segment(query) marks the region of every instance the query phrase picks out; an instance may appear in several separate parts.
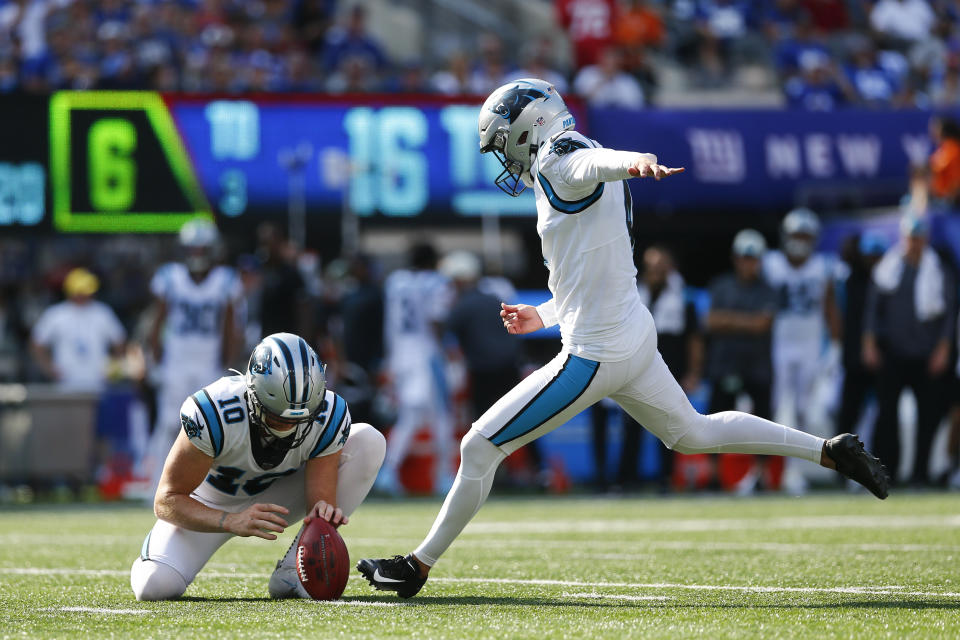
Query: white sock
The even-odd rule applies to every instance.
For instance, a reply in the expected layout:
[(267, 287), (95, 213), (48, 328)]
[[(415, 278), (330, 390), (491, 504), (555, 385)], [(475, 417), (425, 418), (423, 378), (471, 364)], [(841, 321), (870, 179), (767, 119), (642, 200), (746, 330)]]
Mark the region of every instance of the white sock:
[(464, 438), (461, 444), (461, 463), (454, 483), (428, 535), (414, 553), (419, 560), (429, 566), (433, 566), (484, 503), (491, 489), (494, 475), (499, 464), (505, 457), (505, 453), (477, 432), (471, 430)]
[(696, 418), (691, 418), (692, 427), (672, 448), (681, 453), (736, 453), (789, 456), (820, 463), (824, 439), (743, 412), (727, 411), (709, 415), (696, 414)]

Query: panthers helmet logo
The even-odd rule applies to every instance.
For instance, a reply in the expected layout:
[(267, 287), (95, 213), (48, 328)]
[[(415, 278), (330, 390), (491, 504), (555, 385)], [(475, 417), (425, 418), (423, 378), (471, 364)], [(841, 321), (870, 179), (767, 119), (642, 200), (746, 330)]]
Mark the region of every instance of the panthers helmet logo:
[(251, 359), (250, 372), (254, 374), (269, 375), (272, 373), (272, 352), (269, 347), (260, 344), (255, 351)]
[(524, 88), (518, 85), (504, 92), (500, 101), (492, 110), (512, 124), (517, 119), (524, 108), (533, 101), (546, 95), (543, 91), (531, 87)]

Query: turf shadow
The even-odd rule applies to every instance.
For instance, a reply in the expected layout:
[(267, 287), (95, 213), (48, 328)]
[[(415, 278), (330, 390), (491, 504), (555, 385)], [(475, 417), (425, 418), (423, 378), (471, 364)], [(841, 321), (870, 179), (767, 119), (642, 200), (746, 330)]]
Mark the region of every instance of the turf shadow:
[[(638, 601), (612, 600), (606, 601), (587, 601), (574, 598), (564, 599), (521, 597), (458, 596), (420, 596), (407, 600), (390, 597), (372, 596), (350, 596), (343, 598), (342, 602), (398, 605), (405, 606), (455, 605), (460, 606), (541, 607), (617, 609), (629, 608), (652, 609), (825, 609), (860, 608), (918, 610), (927, 609), (960, 610), (960, 601), (902, 600), (898, 601), (880, 600), (857, 600), (827, 603), (799, 603), (763, 604), (747, 602), (705, 603), (652, 600)], [(178, 598), (179, 602), (210, 602), (214, 603), (233, 602), (278, 602), (268, 597), (210, 597), (189, 596)], [(293, 599), (291, 603), (300, 603), (304, 601)]]
[(262, 597), (213, 597), (191, 596), (182, 596), (176, 599), (177, 602), (214, 602), (218, 603), (225, 602), (263, 602), (276, 601), (266, 596)]

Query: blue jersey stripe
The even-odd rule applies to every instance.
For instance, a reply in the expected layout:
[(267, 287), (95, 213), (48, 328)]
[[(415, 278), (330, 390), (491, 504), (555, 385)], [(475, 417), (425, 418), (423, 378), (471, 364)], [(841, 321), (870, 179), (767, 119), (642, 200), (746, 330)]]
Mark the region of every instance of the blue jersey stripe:
[(515, 416), (489, 439), (492, 443), (498, 446), (523, 436), (538, 428), (572, 404), (587, 388), (596, 374), (600, 363), (573, 355), (569, 355), (560, 372)]
[(568, 201), (560, 198), (548, 180), (538, 171), (537, 173), (538, 179), (551, 206), (562, 213), (567, 214), (575, 214), (581, 212), (596, 202), (602, 196), (604, 189), (604, 183), (600, 182), (594, 191), (589, 195), (584, 198), (573, 201)]
[(346, 402), (338, 395), (334, 393), (334, 402), (328, 422), (318, 442), (312, 451), (310, 457), (316, 457), (332, 443), (338, 432), (344, 420), (346, 414), (347, 408)]
[(290, 350), (284, 342), (277, 338), (273, 338), (274, 341), (279, 347), (284, 356), (287, 369), (289, 373), (289, 390), (287, 400), (291, 403), (296, 402), (296, 395), (295, 391), (297, 387), (296, 380), (296, 370), (294, 366), (292, 354)]
[(222, 451), (224, 438), (223, 427), (220, 416), (208, 394), (205, 389), (194, 393), (193, 397), (205, 419), (214, 449), (214, 457), (218, 456)]

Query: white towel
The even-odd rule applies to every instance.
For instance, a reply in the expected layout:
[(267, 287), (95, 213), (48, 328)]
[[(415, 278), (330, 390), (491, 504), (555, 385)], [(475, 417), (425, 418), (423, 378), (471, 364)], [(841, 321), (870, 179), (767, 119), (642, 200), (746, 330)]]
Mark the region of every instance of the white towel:
[[(922, 254), (917, 273), (915, 285), (915, 310), (919, 320), (928, 321), (944, 313), (946, 306), (944, 296), (944, 275), (938, 254), (927, 246)], [(904, 268), (904, 246), (900, 244), (889, 249), (873, 271), (873, 280), (882, 292), (890, 293), (899, 286)]]
[(651, 297), (650, 292), (645, 283), (641, 282), (637, 285), (642, 303), (649, 308), (653, 316), (657, 332), (663, 334), (682, 335), (686, 329), (685, 302), (684, 294), (685, 282), (681, 275), (674, 271), (667, 276), (667, 285), (651, 307), (650, 301)]

